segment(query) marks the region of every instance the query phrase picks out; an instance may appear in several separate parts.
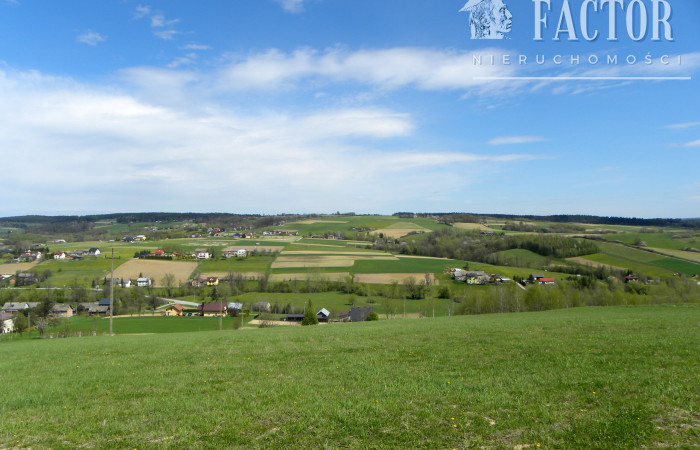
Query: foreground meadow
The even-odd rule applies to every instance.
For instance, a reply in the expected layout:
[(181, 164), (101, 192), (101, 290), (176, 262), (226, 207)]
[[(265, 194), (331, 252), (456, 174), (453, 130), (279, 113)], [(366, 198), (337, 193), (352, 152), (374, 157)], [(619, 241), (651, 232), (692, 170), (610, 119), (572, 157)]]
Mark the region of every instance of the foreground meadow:
[(696, 445), (700, 436), (699, 391), (700, 306), (677, 306), (581, 308), (543, 312), (381, 322), (328, 326), (254, 329), (155, 335), (8, 341), (0, 343), (0, 382), (3, 387), (0, 405), (0, 447), (201, 448), (243, 447), (248, 448), (474, 448), (628, 448)]

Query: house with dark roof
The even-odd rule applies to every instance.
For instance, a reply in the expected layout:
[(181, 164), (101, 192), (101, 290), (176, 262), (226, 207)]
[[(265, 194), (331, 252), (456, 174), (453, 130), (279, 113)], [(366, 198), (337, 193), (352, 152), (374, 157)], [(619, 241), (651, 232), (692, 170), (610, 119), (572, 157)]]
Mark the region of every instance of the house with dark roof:
[(223, 315), (227, 314), (228, 310), (227, 303), (223, 302), (206, 302), (201, 304), (197, 308), (201, 316), (214, 316)]
[(368, 316), (373, 312), (376, 312), (375, 308), (364, 308), (354, 307), (349, 311), (342, 312), (338, 315), (338, 319), (341, 321), (361, 322), (366, 321)]

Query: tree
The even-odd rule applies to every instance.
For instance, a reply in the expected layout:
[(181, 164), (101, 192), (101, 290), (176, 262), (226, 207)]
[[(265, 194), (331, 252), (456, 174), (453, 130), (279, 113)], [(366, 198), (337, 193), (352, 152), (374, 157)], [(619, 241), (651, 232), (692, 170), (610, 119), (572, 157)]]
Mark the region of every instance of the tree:
[(318, 325), (318, 319), (316, 315), (313, 310), (313, 306), (310, 300), (304, 313), (304, 317), (302, 320), (301, 325), (304, 326), (314, 325)]
[(171, 290), (174, 285), (175, 279), (175, 278), (174, 274), (170, 273), (166, 273), (161, 281), (162, 285), (166, 288), (168, 297), (172, 296)]
[(17, 314), (14, 319), (14, 328), (15, 332), (19, 332), (20, 336), (27, 327), (27, 318), (22, 314)]
[(372, 311), (367, 317), (366, 321), (378, 321), (379, 319), (379, 318), (378, 314), (374, 311)]

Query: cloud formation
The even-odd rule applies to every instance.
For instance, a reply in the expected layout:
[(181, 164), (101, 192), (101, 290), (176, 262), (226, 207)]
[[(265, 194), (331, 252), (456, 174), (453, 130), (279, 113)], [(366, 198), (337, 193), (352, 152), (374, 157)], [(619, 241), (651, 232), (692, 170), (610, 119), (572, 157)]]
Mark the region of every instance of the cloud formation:
[(87, 31), (87, 32), (76, 37), (76, 41), (80, 43), (84, 43), (92, 46), (96, 46), (107, 39), (100, 34), (92, 31)]
[[(141, 210), (217, 210), (258, 212), (289, 211), (291, 197), (296, 211), (332, 211), (340, 197), (348, 208), (364, 211), (391, 211), (406, 198), (424, 198), (427, 192), (460, 189), (512, 163), (536, 159), (538, 155), (514, 154), (481, 154), (477, 151), (396, 146), (388, 151), (372, 144), (379, 141), (410, 138), (418, 126), (411, 114), (378, 107), (326, 109), (301, 113), (283, 110), (239, 112), (207, 100), (202, 105), (173, 106), (147, 102), (123, 89), (103, 89), (35, 72), (0, 71), (0, 147), (2, 155), (31, 154), (34, 160), (43, 162), (33, 168), (33, 181), (27, 184), (21, 171), (12, 171), (4, 177), (5, 195), (16, 199), (29, 211), (51, 213), (75, 210), (76, 203), (88, 211)], [(435, 204), (436, 209), (449, 207), (449, 196), (445, 195), (445, 205)], [(444, 189), (434, 184), (435, 176), (444, 182)], [(53, 198), (41, 201), (49, 189)], [(415, 178), (416, 170), (427, 176)]]
[(304, 0), (275, 0), (287, 11), (293, 13), (301, 13), (304, 9)]
[(164, 40), (172, 40), (175, 35), (179, 33), (174, 27), (180, 22), (180, 19), (166, 19), (162, 12), (153, 10), (150, 5), (138, 5), (135, 10), (134, 15), (134, 19), (149, 19), (153, 34), (157, 37)]
[(508, 137), (501, 137), (495, 138), (487, 142), (490, 145), (505, 145), (522, 144), (538, 142), (546, 141), (547, 139), (542, 137), (536, 136), (512, 136)]

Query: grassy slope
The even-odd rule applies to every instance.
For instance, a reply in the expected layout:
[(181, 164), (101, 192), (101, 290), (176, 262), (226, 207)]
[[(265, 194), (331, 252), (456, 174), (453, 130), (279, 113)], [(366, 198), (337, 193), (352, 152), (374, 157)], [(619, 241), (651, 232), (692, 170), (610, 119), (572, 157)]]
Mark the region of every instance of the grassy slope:
[(668, 276), (676, 272), (682, 272), (687, 275), (691, 275), (695, 273), (700, 273), (700, 265), (688, 262), (682, 261), (676, 258), (666, 257), (653, 253), (612, 243), (605, 243), (599, 242), (597, 243), (604, 253), (584, 256), (584, 258), (601, 263), (621, 267), (625, 267), (636, 272), (654, 276), (664, 275)]
[(499, 447), (610, 448), (696, 445), (700, 420), (698, 398), (700, 363), (697, 352), (699, 307), (587, 308), (534, 313), (326, 326), (145, 336), (126, 336), (16, 342), (0, 344), (0, 371), (4, 393), (0, 408), (0, 447), (220, 448), (224, 447), (437, 448)]

